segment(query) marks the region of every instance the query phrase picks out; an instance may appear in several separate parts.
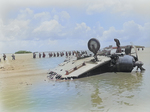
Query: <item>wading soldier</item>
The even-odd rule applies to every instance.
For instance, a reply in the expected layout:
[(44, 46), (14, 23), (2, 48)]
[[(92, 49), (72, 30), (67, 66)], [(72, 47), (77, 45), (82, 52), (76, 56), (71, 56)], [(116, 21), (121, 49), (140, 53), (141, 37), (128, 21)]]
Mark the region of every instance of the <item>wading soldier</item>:
[(4, 53), (3, 56), (4, 62), (6, 58), (6, 55)]

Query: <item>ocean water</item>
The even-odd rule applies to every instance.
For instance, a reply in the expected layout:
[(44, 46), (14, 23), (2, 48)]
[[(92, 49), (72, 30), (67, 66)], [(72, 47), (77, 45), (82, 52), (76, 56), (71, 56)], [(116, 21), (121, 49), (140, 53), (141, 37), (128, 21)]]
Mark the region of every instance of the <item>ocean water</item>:
[[(47, 73), (48, 70), (55, 67), (66, 58), (60, 58), (31, 59), (26, 63), (26, 68), (24, 68), (23, 72), (19, 72), (20, 70), (13, 72), (13, 76), (5, 77), (0, 77), (0, 112), (150, 112), (150, 58), (149, 60), (150, 54), (150, 48), (147, 48), (143, 51), (138, 51), (139, 56), (139, 60), (140, 60), (144, 63), (144, 67), (147, 71), (140, 72), (135, 69), (130, 73), (106, 73), (94, 76), (79, 79), (64, 81), (54, 81), (47, 78), (48, 74)], [(7, 75), (7, 71), (1, 72), (3, 75)]]

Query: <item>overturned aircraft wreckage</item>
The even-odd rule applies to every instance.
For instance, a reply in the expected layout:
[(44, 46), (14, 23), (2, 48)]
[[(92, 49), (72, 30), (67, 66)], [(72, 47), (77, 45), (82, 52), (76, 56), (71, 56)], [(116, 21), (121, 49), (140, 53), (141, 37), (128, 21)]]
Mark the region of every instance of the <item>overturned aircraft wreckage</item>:
[[(138, 56), (137, 53), (136, 48), (134, 45), (126, 46), (124, 52), (122, 52), (120, 45), (120, 43), (118, 39), (114, 39), (114, 42), (115, 40), (117, 46), (116, 49), (116, 53), (112, 54), (108, 53), (108, 55), (102, 56), (104, 55), (99, 55), (101, 54), (99, 50), (100, 50), (100, 44), (98, 40), (94, 38), (93, 38), (88, 41), (88, 47), (91, 52), (93, 52), (94, 56), (86, 56), (82, 58), (74, 57), (70, 57), (62, 63), (58, 65), (59, 66), (55, 68), (50, 70), (48, 73), (50, 74), (48, 77), (48, 78), (53, 79), (71, 79), (85, 77), (99, 74), (107, 72), (131, 72), (134, 68), (135, 67), (140, 68), (141, 71), (146, 69), (142, 68), (143, 64), (142, 62), (138, 60)], [(134, 48), (136, 56), (132, 55), (131, 54), (131, 49)]]

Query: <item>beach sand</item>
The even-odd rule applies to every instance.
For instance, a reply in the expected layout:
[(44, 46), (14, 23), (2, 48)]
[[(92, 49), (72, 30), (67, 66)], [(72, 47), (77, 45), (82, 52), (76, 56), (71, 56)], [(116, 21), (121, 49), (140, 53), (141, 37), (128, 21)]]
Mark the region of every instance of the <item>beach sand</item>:
[(15, 54), (15, 56), (16, 60), (12, 60), (11, 54), (6, 54), (7, 57), (5, 61), (1, 58), (0, 67), (0, 78), (13, 77), (21, 76), (25, 76), (38, 75), (44, 73), (42, 74), (46, 74), (47, 71), (45, 70), (39, 69), (39, 67), (37, 65), (36, 60), (32, 58), (32, 54), (31, 53), (29, 54)]
[(107, 73), (95, 76), (88, 77), (74, 80), (64, 81), (57, 81), (51, 80), (47, 78), (48, 74), (47, 73), (49, 69), (56, 66), (63, 61), (63, 58), (44, 58), (38, 59), (40, 58), (33, 59), (32, 54), (16, 54), (16, 60), (12, 60), (11, 54), (7, 54), (7, 60), (5, 61), (2, 60), (0, 63), (0, 112), (40, 112), (61, 111), (76, 112), (85, 111), (83, 112), (92, 111), (97, 111), (120, 112), (120, 111), (124, 112), (128, 111), (129, 112), (150, 112), (149, 103), (150, 105), (150, 86), (149, 88), (150, 83), (149, 78), (150, 80), (150, 68), (149, 70), (150, 63), (149, 59), (150, 55), (150, 48), (146, 48), (146, 49), (138, 51), (139, 60), (140, 60), (144, 63), (143, 67), (147, 70), (143, 72), (136, 72), (135, 69), (130, 73)]

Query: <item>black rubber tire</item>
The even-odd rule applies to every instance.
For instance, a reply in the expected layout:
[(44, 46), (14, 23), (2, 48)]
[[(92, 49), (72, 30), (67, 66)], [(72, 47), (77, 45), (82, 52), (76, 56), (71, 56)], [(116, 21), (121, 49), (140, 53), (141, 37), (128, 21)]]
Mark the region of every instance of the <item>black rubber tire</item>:
[[(97, 53), (97, 52), (100, 48), (100, 43), (97, 39), (93, 38), (91, 38), (88, 42), (88, 49), (95, 54)], [(94, 52), (93, 49), (91, 47), (91, 42), (94, 41), (97, 45), (97, 47), (96, 47)], [(96, 52), (95, 53), (95, 51), (96, 51)]]

